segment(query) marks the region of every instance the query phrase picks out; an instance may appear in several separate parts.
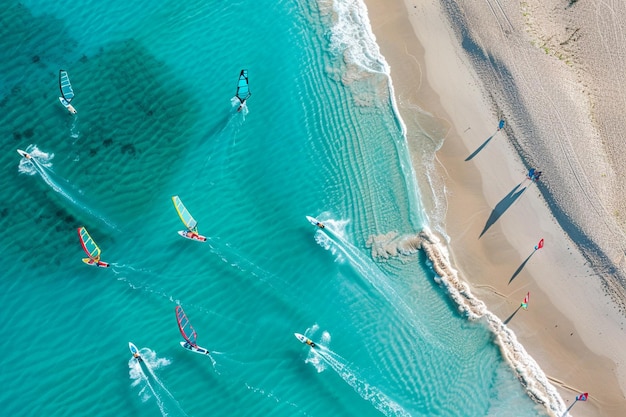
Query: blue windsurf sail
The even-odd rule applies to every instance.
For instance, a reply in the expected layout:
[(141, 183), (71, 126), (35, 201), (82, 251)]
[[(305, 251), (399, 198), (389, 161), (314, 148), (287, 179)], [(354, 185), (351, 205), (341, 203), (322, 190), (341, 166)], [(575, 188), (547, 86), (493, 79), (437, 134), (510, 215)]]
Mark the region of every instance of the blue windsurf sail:
[(74, 93), (71, 85), (67, 71), (63, 70), (59, 70), (59, 85), (62, 97), (68, 104), (71, 102), (74, 97)]
[(248, 76), (248, 70), (243, 69), (245, 70), (241, 70), (237, 86), (236, 96), (242, 104), (252, 95), (249, 89)]

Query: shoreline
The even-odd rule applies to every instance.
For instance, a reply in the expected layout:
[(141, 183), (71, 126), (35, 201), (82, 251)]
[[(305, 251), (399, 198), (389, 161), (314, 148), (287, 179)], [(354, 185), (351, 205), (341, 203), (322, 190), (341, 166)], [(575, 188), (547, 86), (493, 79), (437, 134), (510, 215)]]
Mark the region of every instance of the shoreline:
[[(452, 266), (474, 295), (485, 303), (489, 312), (505, 321), (529, 354), (538, 364), (563, 399), (563, 410), (554, 405), (552, 414), (563, 412), (580, 392), (590, 392), (589, 401), (573, 410), (577, 416), (619, 416), (626, 407), (624, 392), (626, 377), (620, 348), (626, 340), (623, 334), (622, 318), (598, 276), (557, 222), (536, 184), (525, 182), (525, 160), (509, 142), (510, 127), (497, 133), (498, 114), (494, 92), (485, 93), (484, 81), (472, 66), (436, 0), (417, 5), (409, 1), (365, 0), (372, 28), (382, 52), (390, 66), (396, 97), (398, 108), (407, 128), (407, 141), (419, 183), (428, 184), (445, 195), (446, 202), (439, 202), (433, 191), (421, 190), (433, 227), (449, 238), (447, 245)], [(531, 293), (528, 311), (513, 313), (527, 292)], [(423, 126), (424, 114), (432, 121), (425, 135), (414, 134), (417, 126)], [(485, 222), (504, 201), (508, 205), (488, 227)], [(547, 245), (538, 252), (532, 249), (542, 237)], [(517, 197), (508, 202), (504, 197), (519, 192)]]

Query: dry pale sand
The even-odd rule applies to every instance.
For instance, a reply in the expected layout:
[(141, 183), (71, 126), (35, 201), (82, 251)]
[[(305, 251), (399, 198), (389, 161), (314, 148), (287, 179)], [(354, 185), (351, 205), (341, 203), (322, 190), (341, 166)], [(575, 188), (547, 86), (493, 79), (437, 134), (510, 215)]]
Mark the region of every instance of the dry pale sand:
[[(626, 89), (623, 82), (626, 57), (626, 1), (589, 2), (562, 0), (497, 1), (407, 0), (366, 0), (374, 33), (391, 70), (400, 112), (407, 125), (407, 137), (420, 184), (430, 183), (434, 190), (421, 190), (434, 228), (447, 235), (452, 265), (478, 298), (512, 330), (569, 406), (579, 392), (590, 392), (589, 402), (579, 402), (570, 413), (577, 416), (626, 416), (626, 367), (625, 298), (626, 200), (624, 196), (626, 164), (620, 160), (624, 150), (623, 129)], [(544, 172), (538, 185), (525, 179), (529, 166)], [(527, 292), (532, 293), (528, 310), (515, 311)], [(500, 116), (508, 122), (503, 131), (495, 132)], [(545, 238), (545, 248), (533, 250), (540, 238)]]

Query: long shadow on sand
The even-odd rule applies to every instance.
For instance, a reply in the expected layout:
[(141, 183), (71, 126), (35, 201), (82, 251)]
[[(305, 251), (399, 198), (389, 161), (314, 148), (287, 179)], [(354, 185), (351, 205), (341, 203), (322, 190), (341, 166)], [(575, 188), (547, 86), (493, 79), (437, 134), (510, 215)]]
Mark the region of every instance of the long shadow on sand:
[(508, 324), (521, 308), (521, 305), (517, 307), (517, 308), (507, 319), (503, 321), (503, 324)]
[(517, 190), (521, 187), (522, 183), (520, 183), (496, 205), (487, 221), (485, 226), (479, 237), (480, 239), (484, 234), (519, 197), (525, 191), (527, 187)]
[(534, 254), (536, 251), (537, 250), (533, 250), (533, 251), (521, 264), (513, 274), (508, 283), (509, 284), (516, 278), (518, 274), (522, 271), (526, 264)]
[(469, 161), (472, 159), (479, 153), (483, 150), (495, 135), (495, 133), (492, 135), (471, 154), (465, 159), (465, 161)]

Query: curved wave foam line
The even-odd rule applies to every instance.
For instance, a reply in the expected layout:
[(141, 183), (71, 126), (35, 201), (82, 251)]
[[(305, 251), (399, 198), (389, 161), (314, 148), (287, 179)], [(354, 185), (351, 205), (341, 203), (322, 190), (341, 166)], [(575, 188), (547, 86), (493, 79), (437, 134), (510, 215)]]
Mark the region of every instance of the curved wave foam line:
[(421, 248), (426, 254), (438, 276), (437, 280), (446, 290), (459, 309), (469, 320), (476, 321), (483, 320), (490, 331), (494, 334), (496, 343), (499, 347), (503, 357), (526, 390), (528, 395), (536, 402), (544, 406), (548, 412), (555, 416), (561, 416), (565, 409), (564, 402), (541, 368), (518, 341), (513, 331), (508, 328), (497, 316), (489, 311), (484, 303), (472, 294), (468, 285), (460, 278), (456, 270), (452, 268), (446, 248), (439, 241), (428, 229), (424, 229), (418, 235)]
[[(439, 280), (447, 289), (451, 298), (470, 320), (484, 319), (494, 335), (503, 356), (524, 387), (531, 398), (538, 403), (544, 405), (549, 412), (561, 415), (564, 409), (563, 401), (538, 365), (517, 340), (515, 334), (502, 323), (500, 319), (488, 310), (483, 302), (472, 295), (468, 287), (451, 266), (446, 249), (426, 227), (420, 234), (422, 248), (433, 265), (433, 269), (439, 276)], [(391, 106), (401, 129), (404, 139), (403, 149), (406, 149), (406, 125), (400, 115), (390, 74), (390, 68), (381, 53), (375, 39), (367, 13), (367, 8), (362, 0), (357, 0), (351, 3), (336, 0), (320, 1), (320, 9), (323, 3), (331, 1), (338, 18), (331, 39), (332, 48), (336, 51), (342, 46), (347, 49), (352, 45), (338, 35), (353, 36), (357, 43), (369, 50), (375, 62), (380, 65), (380, 69), (368, 67), (368, 54), (355, 54), (351, 51), (343, 54), (345, 59), (367, 71), (384, 74), (388, 79)], [(354, 31), (346, 30), (346, 22), (358, 15), (358, 21), (353, 21), (355, 25), (360, 24), (364, 29), (365, 36), (355, 35)], [(406, 178), (417, 178), (411, 163), (402, 163), (402, 167), (414, 176)], [(417, 193), (418, 188), (415, 181), (407, 182), (408, 193)], [(424, 212), (424, 218), (429, 219)], [(408, 151), (401, 154), (407, 155)]]
[[(350, 2), (338, 0), (319, 0), (320, 11), (331, 8), (327, 3), (332, 3), (332, 7), (335, 16), (334, 23), (331, 29), (331, 43), (330, 48), (332, 52), (343, 55), (344, 61), (370, 73), (383, 75), (386, 79), (389, 97), (389, 103), (403, 139), (395, 142), (398, 153), (402, 158), (399, 162), (404, 175), (406, 187), (409, 196), (408, 201), (410, 205), (414, 205), (419, 199), (419, 188), (416, 182), (410, 179), (417, 177), (409, 154), (407, 140), (407, 127), (399, 112), (391, 75), (391, 68), (382, 54), (371, 26), (366, 5), (362, 0)], [(419, 228), (424, 226), (419, 220), (416, 210), (410, 207), (409, 211), (413, 224)], [(428, 215), (422, 207), (419, 211), (422, 219), (428, 219)]]

